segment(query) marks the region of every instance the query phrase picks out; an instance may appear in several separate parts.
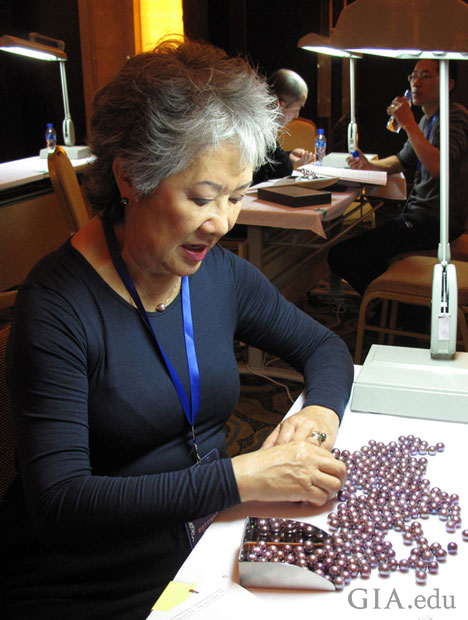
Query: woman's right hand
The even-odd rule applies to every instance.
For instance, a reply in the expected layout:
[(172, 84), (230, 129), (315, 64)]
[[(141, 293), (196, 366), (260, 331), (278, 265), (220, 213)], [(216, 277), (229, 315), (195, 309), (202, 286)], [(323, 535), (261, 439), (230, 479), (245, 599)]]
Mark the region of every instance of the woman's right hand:
[(330, 451), (316, 446), (307, 441), (294, 441), (288, 443), (234, 457), (232, 461), (237, 484), (242, 502), (253, 501), (306, 501), (321, 507), (342, 488), (346, 477), (346, 469), (343, 462), (334, 458)]

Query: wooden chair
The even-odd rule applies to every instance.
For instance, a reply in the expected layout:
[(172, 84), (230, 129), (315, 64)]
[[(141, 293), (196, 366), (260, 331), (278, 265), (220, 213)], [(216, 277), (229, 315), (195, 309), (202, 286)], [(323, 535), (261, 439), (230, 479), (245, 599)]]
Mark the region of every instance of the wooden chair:
[[(468, 233), (465, 233), (450, 243), (450, 256), (451, 260), (468, 261)], [(418, 256), (428, 256), (436, 258), (438, 253), (436, 249), (433, 250), (421, 251), (416, 252)], [(407, 253), (398, 254), (391, 262), (397, 261), (415, 254), (409, 252)]]
[[(406, 331), (396, 327), (396, 322), (399, 303), (431, 307), (433, 267), (436, 261), (435, 257), (410, 255), (392, 263), (386, 271), (370, 283), (365, 292), (360, 307), (354, 360), (357, 365), (361, 362), (364, 335), (366, 331), (372, 331), (379, 334), (379, 343), (383, 344), (388, 335), (388, 344), (392, 344), (395, 335), (427, 340), (431, 340), (427, 333)], [(466, 319), (468, 311), (468, 262), (454, 260), (452, 264), (456, 265), (458, 288), (458, 325), (461, 336), (460, 344), (468, 351), (468, 329)], [(367, 316), (370, 302), (380, 300), (382, 304), (380, 321), (379, 325), (368, 324)]]
[(62, 147), (58, 146), (48, 156), (48, 165), (50, 178), (52, 185), (61, 207), (71, 234), (76, 232), (90, 220), (88, 212), (75, 171), (65, 151)]
[(287, 151), (293, 150), (295, 148), (302, 148), (313, 152), (315, 147), (316, 124), (312, 121), (306, 118), (298, 117), (279, 132), (278, 140), (283, 149)]
[(10, 329), (10, 324), (0, 329), (0, 503), (2, 502), (5, 492), (17, 475), (15, 463), (15, 445), (13, 415), (11, 401), (7, 385), (6, 376), (6, 365), (5, 358), (7, 341)]
[(245, 238), (235, 237), (223, 237), (218, 243), (223, 247), (233, 252), (242, 258), (248, 259), (247, 241)]
[(11, 290), (9, 291), (4, 291), (0, 292), (0, 310), (7, 310), (13, 308), (15, 303), (17, 294), (17, 290)]

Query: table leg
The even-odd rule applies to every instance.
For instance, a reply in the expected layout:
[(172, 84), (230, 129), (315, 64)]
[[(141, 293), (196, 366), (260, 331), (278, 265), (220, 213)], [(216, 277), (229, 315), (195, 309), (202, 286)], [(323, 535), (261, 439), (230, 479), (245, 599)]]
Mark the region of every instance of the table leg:
[[(303, 382), (303, 376), (299, 373), (291, 369), (283, 368), (279, 368), (268, 366), (264, 366), (264, 353), (259, 349), (249, 346), (248, 349), (248, 361), (247, 365), (239, 364), (239, 372), (242, 374), (258, 374)], [(262, 270), (262, 255), (263, 251), (262, 232), (262, 227), (256, 226), (248, 226), (247, 232), (248, 250), (248, 260), (259, 269)]]

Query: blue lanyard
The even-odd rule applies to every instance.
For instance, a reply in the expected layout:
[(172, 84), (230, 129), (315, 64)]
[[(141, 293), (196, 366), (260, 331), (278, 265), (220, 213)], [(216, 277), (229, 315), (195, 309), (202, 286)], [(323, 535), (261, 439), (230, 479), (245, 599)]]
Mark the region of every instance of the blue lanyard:
[(200, 404), (200, 381), (199, 370), (195, 346), (191, 305), (189, 279), (186, 275), (182, 280), (182, 308), (185, 345), (189, 375), (191, 399), (188, 395), (175, 369), (163, 349), (153, 329), (146, 311), (142, 303), (130, 274), (123, 259), (113, 226), (103, 222), (103, 227), (108, 247), (114, 266), (132, 298), (143, 321), (147, 327), (163, 359), (174, 386), (187, 419), (191, 426), (194, 450), (197, 464), (201, 462), (195, 434), (195, 420)]
[[(431, 117), (426, 133), (426, 139), (429, 140), (430, 133), (434, 123), (437, 118), (437, 114), (435, 114)], [(422, 164), (418, 159), (417, 170), (418, 172), (419, 170), (420, 172)]]

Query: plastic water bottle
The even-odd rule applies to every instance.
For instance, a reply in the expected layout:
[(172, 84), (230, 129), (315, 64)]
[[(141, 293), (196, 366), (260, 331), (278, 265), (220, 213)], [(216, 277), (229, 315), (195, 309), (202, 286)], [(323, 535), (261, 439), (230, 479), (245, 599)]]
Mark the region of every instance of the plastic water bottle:
[(48, 149), (51, 150), (55, 149), (55, 148), (57, 144), (57, 139), (56, 132), (54, 128), (52, 123), (48, 123), (46, 129), (45, 135), (46, 143)]
[[(401, 129), (401, 127), (397, 120), (392, 116), (390, 116), (386, 126), (388, 130), (395, 133), (399, 133)], [(412, 101), (412, 97), (411, 90), (407, 89), (404, 94), (404, 98), (406, 98), (409, 105), (411, 106)]]
[(317, 134), (315, 140), (315, 165), (321, 165), (324, 157), (326, 153), (326, 139), (325, 134), (323, 129), (318, 129)]

